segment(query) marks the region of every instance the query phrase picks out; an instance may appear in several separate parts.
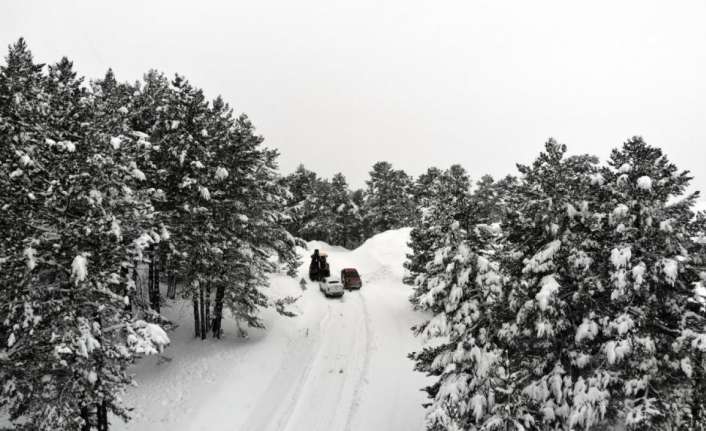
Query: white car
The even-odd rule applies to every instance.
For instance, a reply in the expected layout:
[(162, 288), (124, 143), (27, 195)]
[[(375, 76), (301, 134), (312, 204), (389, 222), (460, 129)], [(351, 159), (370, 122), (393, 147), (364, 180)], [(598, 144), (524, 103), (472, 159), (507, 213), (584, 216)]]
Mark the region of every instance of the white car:
[(319, 282), (319, 286), (321, 291), (323, 292), (325, 296), (330, 297), (341, 297), (344, 293), (344, 289), (343, 285), (340, 280), (334, 279), (329, 280), (324, 280)]

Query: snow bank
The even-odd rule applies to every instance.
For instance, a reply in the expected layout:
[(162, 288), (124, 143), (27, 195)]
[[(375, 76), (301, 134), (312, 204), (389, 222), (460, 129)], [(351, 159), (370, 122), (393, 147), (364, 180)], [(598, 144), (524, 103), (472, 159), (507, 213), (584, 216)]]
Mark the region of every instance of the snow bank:
[(352, 252), (352, 257), (356, 260), (362, 262), (373, 273), (369, 275), (374, 278), (388, 276), (401, 282), (405, 274), (404, 263), (406, 260), (406, 255), (412, 252), (408, 245), (410, 238), (411, 228), (402, 228), (384, 232), (376, 235), (366, 241), (358, 248)]

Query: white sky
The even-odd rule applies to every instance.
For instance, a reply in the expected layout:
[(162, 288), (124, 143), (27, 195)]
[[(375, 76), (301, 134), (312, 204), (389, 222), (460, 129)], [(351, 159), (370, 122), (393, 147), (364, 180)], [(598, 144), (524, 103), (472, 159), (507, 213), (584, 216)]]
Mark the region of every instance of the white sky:
[(112, 66), (120, 80), (134, 81), (150, 68), (184, 75), (212, 96), (220, 94), (239, 111), (248, 113), (269, 146), (280, 149), (282, 170), (289, 173), (299, 162), (327, 177), (341, 170), (354, 186), (362, 186), (373, 162), (386, 159), (415, 176), (431, 165), (463, 164), (476, 179), (486, 172), (497, 176), (515, 172), (514, 162), (530, 163), (550, 135), (569, 145), (571, 153), (592, 152), (605, 159), (611, 149), (632, 135), (640, 134), (652, 145), (661, 146), (680, 168), (693, 170), (697, 187), (706, 190), (706, 2), (700, 1), (447, 1), (383, 0), (211, 1), (39, 1), (19, 0), (0, 3), (0, 42), (4, 47), (25, 35), (38, 61), (53, 62), (65, 55), (74, 61), (81, 74), (96, 79)]

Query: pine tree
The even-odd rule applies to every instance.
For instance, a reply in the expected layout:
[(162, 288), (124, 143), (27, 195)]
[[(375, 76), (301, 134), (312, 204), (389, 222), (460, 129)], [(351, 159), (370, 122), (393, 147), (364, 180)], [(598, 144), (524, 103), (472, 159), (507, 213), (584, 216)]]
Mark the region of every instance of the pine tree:
[(442, 175), (443, 171), (436, 167), (429, 167), (427, 171), (419, 176), (414, 183), (412, 189), (412, 193), (415, 204), (418, 208), (427, 206), (429, 197), (432, 197), (431, 188), (432, 185), (437, 178)]
[(295, 172), (284, 178), (282, 182), (290, 191), (286, 213), (290, 221), (287, 225), (289, 232), (298, 237), (308, 240), (319, 240), (334, 245), (353, 247), (359, 245), (362, 240), (362, 219), (359, 205), (355, 203), (345, 178), (341, 173), (337, 173), (331, 180), (320, 178), (313, 172), (306, 170), (301, 164)]
[(414, 219), (415, 211), (412, 196), (412, 182), (410, 178), (403, 170), (394, 170), (389, 162), (377, 162), (370, 172), (370, 179), (366, 181), (367, 187), (364, 206), (365, 221), (368, 237), (381, 232), (410, 225)]
[(428, 407), (427, 420), (427, 430), (453, 430), (480, 429), (483, 425), (491, 429), (505, 413), (502, 403), (508, 377), (504, 352), (495, 342), (493, 334), (487, 330), (495, 326), (497, 304), (502, 294), (498, 263), (493, 261), (494, 251), (492, 245), (495, 234), (487, 225), (478, 224), (469, 232), (462, 229), (458, 221), (453, 221), (436, 246), (433, 260), (428, 264), (426, 273), (420, 276), (420, 281), (430, 287), (418, 297), (418, 308), (434, 313), (434, 317), (414, 330), (426, 339), (442, 338), (440, 342), (411, 355), (416, 363), (416, 369), (436, 378), (435, 382), (425, 389), (432, 401)]
[(330, 184), (329, 195), (325, 198), (328, 208), (328, 213), (331, 219), (330, 224), (329, 243), (335, 245), (339, 245), (352, 248), (360, 244), (362, 238), (360, 238), (361, 219), (358, 206), (353, 201), (345, 177), (340, 173), (336, 173), (332, 179)]
[(288, 217), (287, 228), (289, 232), (298, 237), (302, 237), (302, 229), (310, 220), (316, 214), (305, 213), (303, 207), (305, 203), (314, 193), (320, 181), (317, 175), (312, 171), (306, 169), (301, 163), (293, 173), (283, 178), (283, 185), (288, 188), (289, 193), (287, 201), (287, 209), (286, 213)]
[(432, 186), (437, 178), (442, 175), (442, 171), (435, 167), (431, 167), (423, 174), (418, 177), (413, 186), (413, 195), (416, 208), (419, 214), (414, 219), (414, 223), (413, 228), (410, 233), (410, 241), (408, 245), (412, 252), (406, 256), (407, 260), (404, 265), (407, 271), (403, 280), (405, 284), (414, 285), (416, 277), (425, 270), (426, 265), (431, 259), (431, 248), (435, 239), (429, 234), (430, 222), (430, 217), (424, 217), (433, 202)]
[(703, 245), (695, 242), (691, 233), (700, 228), (692, 210), (698, 198), (698, 192), (685, 195), (691, 178), (688, 172), (679, 171), (658, 148), (647, 146), (640, 137), (629, 139), (620, 149), (613, 150), (608, 165), (601, 173), (610, 198), (602, 200), (601, 212), (607, 214), (604, 231), (606, 246), (603, 253), (611, 258), (604, 264), (609, 275), (603, 282), (610, 287), (610, 300), (605, 301), (605, 315), (600, 323), (603, 334), (600, 344), (607, 360), (606, 371), (615, 376), (616, 390), (611, 393), (611, 406), (619, 411), (619, 419), (632, 429), (703, 428), (706, 424), (703, 414), (703, 358), (705, 331), (703, 313), (692, 313), (693, 285), (700, 283), (705, 267)]
[[(254, 134), (255, 130), (249, 119), (243, 115), (236, 121), (220, 158), (228, 172), (227, 176), (221, 176), (223, 200), (227, 205), (220, 214), (224, 217), (230, 217), (230, 221), (223, 224), (233, 230), (225, 233), (223, 247), (224, 265), (217, 271), (223, 274), (216, 297), (214, 335), (219, 336), (223, 304), (229, 308), (233, 316), (253, 327), (262, 327), (262, 322), (258, 316), (258, 309), (272, 305), (285, 315), (291, 314), (282, 308), (283, 300), (270, 301), (261, 290), (268, 285), (270, 274), (283, 270), (293, 277), (299, 264), (296, 247), (302, 245), (284, 228), (287, 191), (283, 186), (276, 169), (277, 152), (262, 147), (263, 138)], [(284, 302), (292, 302), (286, 297)], [(272, 256), (278, 258), (274, 262)]]
[(332, 190), (331, 182), (327, 179), (317, 179), (313, 185), (311, 193), (302, 201), (299, 210), (300, 218), (303, 223), (299, 232), (299, 236), (306, 240), (318, 240), (330, 243), (334, 242), (335, 217), (333, 209), (331, 206)]
[[(429, 287), (418, 303), (436, 315), (419, 330), (428, 336), (449, 337), (444, 342), (414, 355), (419, 369), (439, 378), (428, 390), (433, 402), (427, 416), (429, 429), (607, 429), (618, 425), (630, 429), (700, 429), (703, 425), (703, 370), (704, 314), (691, 286), (701, 286), (704, 267), (703, 220), (690, 211), (697, 195), (689, 195), (675, 202), (686, 190), (690, 177), (670, 163), (661, 151), (634, 137), (611, 155), (608, 165), (600, 168), (592, 155), (566, 157), (566, 147), (551, 140), (532, 166), (517, 165), (522, 178), (504, 183), (502, 234), (489, 241), (478, 236), (468, 235), (468, 249), (483, 250), (492, 270), (492, 301), (478, 302), (487, 296), (477, 293), (469, 303), (450, 301), (459, 297), (458, 284), (482, 289), (489, 279), (470, 276), (479, 265), (458, 265), (468, 253), (456, 252), (466, 240), (453, 229), (441, 245), (434, 246), (435, 258), (422, 278)], [(466, 318), (459, 318), (456, 310), (471, 310)]]
[(405, 267), (408, 271), (407, 282), (416, 286), (411, 299), (412, 303), (417, 304), (419, 297), (425, 294), (428, 290), (427, 283), (423, 280), (416, 281), (419, 276), (427, 271), (427, 264), (433, 259), (433, 251), (453, 223), (460, 222), (464, 230), (468, 230), (469, 206), (471, 202), (470, 180), (464, 168), (458, 165), (453, 165), (447, 170), (439, 174), (427, 188), (428, 197), (424, 200), (425, 206), (421, 208), (421, 215), (411, 233), (411, 240), (409, 244), (412, 253), (408, 255)]
[[(600, 194), (591, 188), (591, 179), (597, 170), (597, 158), (587, 155), (566, 157), (566, 147), (551, 140), (531, 166), (518, 165), (522, 178), (511, 190), (506, 218), (503, 223), (505, 241), (502, 256), (502, 268), (507, 280), (504, 290), (505, 303), (497, 313), (505, 321), (492, 329), (506, 356), (506, 368), (512, 379), (506, 383), (515, 389), (504, 401), (506, 411), (513, 413), (499, 418), (504, 424), (522, 423), (526, 427), (552, 426), (562, 430), (597, 425), (593, 414), (601, 411), (606, 391), (605, 375), (600, 373), (579, 375), (577, 367), (585, 358), (577, 347), (584, 340), (577, 332), (585, 317), (589, 335), (594, 330), (591, 299), (597, 281), (587, 270), (597, 258), (591, 237), (600, 220), (592, 216), (588, 209)], [(589, 390), (590, 396), (583, 396), (584, 390)]]
[(130, 160), (111, 148), (104, 119), (96, 114), (94, 97), (85, 91), (67, 59), (49, 68), (49, 75), (43, 75), (41, 66), (34, 64), (24, 41), (20, 40), (10, 51), (5, 67), (0, 68), (0, 97), (13, 103), (3, 104), (0, 138), (3, 153), (0, 173), (3, 183), (1, 200), (5, 219), (13, 228), (3, 231), (0, 303), (2, 319), (0, 357), (0, 405), (7, 406), (17, 429), (47, 430), (60, 429), (73, 430), (86, 429), (93, 424), (107, 430), (108, 412), (127, 420), (128, 412), (118, 396), (132, 380), (126, 369), (138, 356), (160, 351), (169, 339), (159, 326), (135, 319), (125, 307), (130, 281), (126, 274), (133, 256), (141, 252), (138, 239), (148, 227), (146, 220), (151, 210), (149, 203), (133, 195), (132, 190), (139, 181), (130, 169)]
[(252, 326), (262, 325), (256, 313), (262, 307), (273, 305), (261, 291), (268, 283), (268, 274), (281, 269), (269, 260), (275, 254), (288, 272), (296, 264), (295, 239), (283, 229), (287, 221), (284, 211), (287, 194), (276, 171), (276, 152), (261, 148), (262, 138), (254, 135), (254, 128), (245, 115), (235, 119), (232, 109), (219, 97), (209, 103), (200, 90), (178, 75), (171, 83), (162, 75), (153, 71), (145, 75), (145, 83), (135, 97), (134, 127), (145, 131), (145, 147), (139, 168), (145, 172), (153, 204), (157, 210), (155, 219), (161, 230), (155, 239), (160, 241), (162, 260), (167, 261), (170, 283), (177, 278), (181, 281), (181, 295), (193, 301), (195, 336), (205, 338), (210, 331), (216, 338), (221, 336), (224, 307), (228, 307), (236, 318)]

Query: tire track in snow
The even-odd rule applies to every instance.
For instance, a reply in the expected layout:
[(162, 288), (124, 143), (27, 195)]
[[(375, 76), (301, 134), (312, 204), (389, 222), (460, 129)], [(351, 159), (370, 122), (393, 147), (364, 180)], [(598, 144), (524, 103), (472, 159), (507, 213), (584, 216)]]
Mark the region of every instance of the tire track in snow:
[[(326, 312), (319, 324), (319, 330), (316, 339), (308, 343), (304, 343), (296, 339), (290, 340), (290, 344), (283, 356), (283, 362), (266, 390), (259, 398), (254, 409), (246, 423), (242, 426), (242, 431), (263, 431), (268, 430), (277, 431), (285, 429), (296, 407), (301, 393), (310, 374), (321, 346), (320, 340), (326, 324), (331, 316), (331, 308), (327, 307)], [(307, 364), (304, 368), (299, 370), (291, 367), (295, 364)]]
[(345, 431), (352, 431), (353, 423), (359, 408), (362, 397), (362, 391), (367, 382), (367, 378), (373, 346), (373, 337), (371, 319), (364, 297), (359, 289), (357, 293), (363, 312), (365, 331), (364, 330), (365, 342), (365, 347), (363, 365), (359, 378), (355, 385), (353, 395), (353, 401), (346, 420)]
[(284, 431), (344, 431), (353, 401), (355, 388), (364, 367), (365, 349), (365, 319), (360, 300), (356, 300), (353, 294), (344, 296), (340, 303), (325, 299), (334, 312), (323, 334), (321, 346), (312, 366), (312, 371), (304, 383), (305, 387), (300, 394), (300, 400)]

